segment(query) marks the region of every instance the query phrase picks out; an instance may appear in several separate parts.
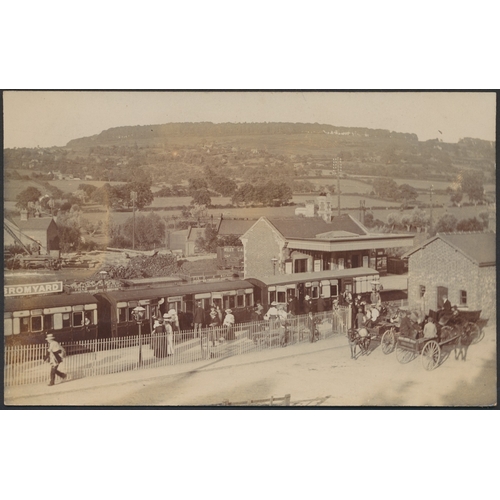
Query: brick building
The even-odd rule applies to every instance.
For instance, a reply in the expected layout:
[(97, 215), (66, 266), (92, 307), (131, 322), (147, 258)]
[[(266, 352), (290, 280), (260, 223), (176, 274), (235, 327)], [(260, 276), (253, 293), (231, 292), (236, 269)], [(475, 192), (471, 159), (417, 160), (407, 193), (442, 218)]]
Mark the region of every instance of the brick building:
[(387, 272), (387, 248), (412, 247), (414, 234), (372, 234), (358, 221), (348, 214), (333, 218), (330, 223), (318, 218), (269, 219), (263, 216), (257, 221), (240, 237), (244, 248), (244, 276), (269, 276), (281, 274), (306, 273), (363, 267), (375, 269), (382, 275)]
[(494, 321), (496, 317), (496, 239), (494, 233), (440, 233), (420, 246), (406, 253), (409, 262), (408, 299), (410, 307), (421, 307), (426, 314), (429, 309), (436, 310), (442, 305), (442, 297), (447, 296), (452, 304), (464, 310), (482, 310), (482, 317)]

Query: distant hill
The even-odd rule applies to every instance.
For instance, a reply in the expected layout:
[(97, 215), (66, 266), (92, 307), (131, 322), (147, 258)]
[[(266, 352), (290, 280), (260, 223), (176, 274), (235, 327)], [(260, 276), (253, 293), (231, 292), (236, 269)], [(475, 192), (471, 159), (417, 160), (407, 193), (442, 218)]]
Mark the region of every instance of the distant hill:
[(6, 173), (27, 169), (44, 173), (72, 174), (76, 177), (91, 176), (94, 180), (115, 181), (126, 181), (143, 178), (155, 183), (173, 184), (186, 182), (191, 177), (201, 175), (207, 167), (239, 182), (255, 182), (256, 178), (272, 175), (290, 182), (294, 179), (317, 175), (320, 170), (331, 169), (332, 157), (342, 156), (344, 172), (354, 174), (397, 177), (454, 180), (461, 169), (477, 169), (485, 175), (485, 181), (495, 182), (495, 143), (467, 137), (456, 143), (444, 143), (438, 140), (419, 141), (416, 134), (400, 133), (377, 129), (340, 127), (322, 124), (292, 123), (227, 123), (217, 124), (204, 122), (199, 123), (174, 123), (145, 126), (128, 126), (111, 128), (93, 136), (74, 139), (62, 148), (28, 148), (6, 149), (3, 154)]

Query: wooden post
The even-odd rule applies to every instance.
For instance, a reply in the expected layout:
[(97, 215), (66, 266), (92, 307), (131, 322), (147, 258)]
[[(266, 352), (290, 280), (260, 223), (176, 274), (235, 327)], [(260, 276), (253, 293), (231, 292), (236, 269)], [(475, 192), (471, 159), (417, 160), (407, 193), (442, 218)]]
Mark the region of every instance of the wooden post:
[(284, 398), (283, 406), (290, 406), (290, 402), (291, 396), (292, 395), (288, 394), (286, 395), (285, 396), (285, 400)]

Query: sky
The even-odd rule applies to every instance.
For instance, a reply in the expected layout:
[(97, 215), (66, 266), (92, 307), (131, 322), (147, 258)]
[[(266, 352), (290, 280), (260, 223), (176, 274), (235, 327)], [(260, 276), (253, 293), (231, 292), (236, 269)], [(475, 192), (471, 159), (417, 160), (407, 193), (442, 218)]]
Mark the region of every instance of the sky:
[(437, 138), (454, 143), (464, 136), (495, 141), (496, 97), (495, 93), (451, 92), (153, 92), (66, 92), (8, 91), (3, 93), (4, 103), (4, 148), (65, 146), (72, 139), (94, 135), (106, 129), (119, 126), (148, 125), (176, 122), (285, 122), (322, 123), (336, 126), (376, 128), (416, 134), (420, 141)]

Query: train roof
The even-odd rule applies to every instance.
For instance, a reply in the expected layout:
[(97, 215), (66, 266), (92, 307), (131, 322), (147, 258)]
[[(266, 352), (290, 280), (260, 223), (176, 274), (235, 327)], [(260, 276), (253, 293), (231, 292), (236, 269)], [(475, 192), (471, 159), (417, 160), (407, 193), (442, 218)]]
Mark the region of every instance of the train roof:
[(250, 282), (258, 282), (267, 285), (281, 285), (325, 280), (330, 279), (339, 279), (351, 277), (370, 276), (378, 276), (379, 272), (373, 269), (364, 267), (357, 268), (330, 270), (318, 272), (296, 273), (291, 274), (266, 276), (247, 278)]
[(228, 280), (220, 282), (213, 282), (182, 284), (174, 284), (163, 287), (148, 288), (116, 291), (111, 291), (97, 294), (95, 295), (105, 297), (109, 300), (114, 302), (122, 300), (141, 300), (152, 299), (160, 297), (193, 294), (208, 292), (217, 292), (244, 289), (253, 287), (251, 282), (244, 280)]
[(54, 295), (38, 295), (14, 297), (4, 297), (4, 311), (9, 312), (24, 310), (30, 310), (35, 309), (88, 304), (97, 304), (97, 301), (93, 295), (86, 293), (73, 293), (69, 294), (65, 293)]

